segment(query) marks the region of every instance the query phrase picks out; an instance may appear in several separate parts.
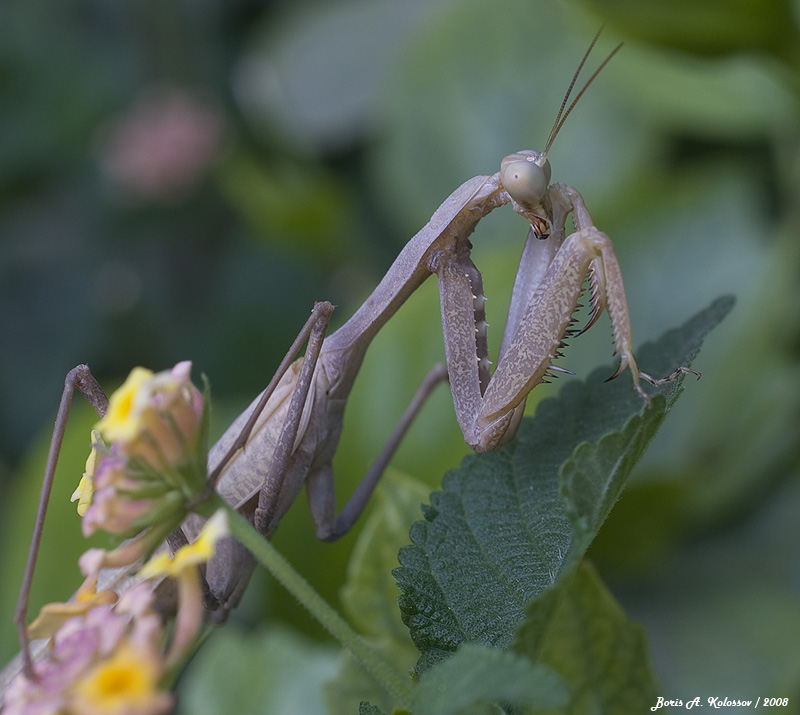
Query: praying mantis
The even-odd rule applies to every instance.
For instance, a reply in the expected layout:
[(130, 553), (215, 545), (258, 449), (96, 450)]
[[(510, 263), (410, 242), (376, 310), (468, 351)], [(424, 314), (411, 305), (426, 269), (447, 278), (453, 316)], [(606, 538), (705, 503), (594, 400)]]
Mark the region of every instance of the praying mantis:
[[(208, 454), (209, 486), (249, 518), (260, 533), (269, 538), (305, 485), (318, 538), (332, 541), (348, 531), (359, 517), (394, 451), (429, 394), (439, 382), (449, 380), (457, 421), (467, 444), (477, 452), (494, 450), (515, 437), (529, 392), (556, 372), (568, 372), (552, 363), (561, 356), (565, 338), (588, 330), (606, 310), (620, 364), (612, 378), (629, 369), (635, 391), (649, 403), (642, 381), (658, 386), (692, 370), (683, 366), (659, 380), (641, 371), (634, 360), (632, 333), (621, 272), (610, 239), (595, 226), (579, 191), (563, 183), (552, 183), (548, 151), (576, 103), (619, 47), (604, 60), (567, 108), (572, 88), (595, 42), (595, 37), (578, 66), (542, 152), (523, 150), (504, 157), (496, 173), (467, 180), (442, 203), (425, 226), (407, 243), (376, 288), (343, 326), (327, 334), (333, 305), (319, 302), (264, 392), (236, 419)], [(332, 460), (341, 434), (345, 406), (368, 347), (380, 329), (419, 286), (434, 273), (438, 280), (446, 363), (431, 369), (387, 444), (339, 514), (336, 509)], [(527, 222), (528, 232), (515, 280), (495, 370), (490, 369), (481, 273), (471, 258), (470, 236), (483, 217), (507, 203)], [(254, 564), (245, 549), (230, 539), (207, 566), (205, 575), (213, 606), (223, 612), (237, 605)], [(588, 277), (590, 285), (591, 315), (582, 331), (571, 329), (573, 314)], [(199, 516), (189, 516), (175, 541), (192, 541), (203, 523)], [(15, 620), (24, 627), (30, 578), (27, 571)], [(303, 358), (294, 359), (304, 342), (308, 344)], [(575, 231), (567, 233), (567, 219), (571, 213)]]

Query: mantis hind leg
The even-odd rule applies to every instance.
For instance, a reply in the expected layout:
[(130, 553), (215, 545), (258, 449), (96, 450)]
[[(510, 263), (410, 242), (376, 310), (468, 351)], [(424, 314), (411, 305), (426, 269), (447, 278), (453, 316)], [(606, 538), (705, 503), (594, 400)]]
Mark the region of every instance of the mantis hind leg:
[(18, 631), (25, 674), (29, 677), (33, 677), (33, 671), (26, 625), (29, 597), (47, 509), (73, 394), (76, 389), (83, 394), (102, 419), (108, 407), (108, 399), (97, 381), (92, 375), (87, 365), (82, 364), (74, 368), (67, 374), (49, 448), (41, 493), (27, 561), (14, 618)]

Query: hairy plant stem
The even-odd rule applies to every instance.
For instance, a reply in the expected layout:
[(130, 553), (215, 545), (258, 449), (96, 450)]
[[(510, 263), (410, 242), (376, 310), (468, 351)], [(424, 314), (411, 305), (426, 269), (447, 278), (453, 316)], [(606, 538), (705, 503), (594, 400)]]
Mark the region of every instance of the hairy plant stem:
[(349, 625), (340, 614), (323, 599), (302, 575), (298, 573), (270, 542), (265, 539), (237, 512), (215, 494), (207, 501), (203, 512), (211, 505), (213, 511), (223, 507), (227, 513), (231, 534), (251, 552), (261, 565), (265, 567), (311, 614), (335, 638), (356, 657), (359, 662), (396, 698), (400, 706), (408, 706), (410, 687), (380, 655), (369, 646)]

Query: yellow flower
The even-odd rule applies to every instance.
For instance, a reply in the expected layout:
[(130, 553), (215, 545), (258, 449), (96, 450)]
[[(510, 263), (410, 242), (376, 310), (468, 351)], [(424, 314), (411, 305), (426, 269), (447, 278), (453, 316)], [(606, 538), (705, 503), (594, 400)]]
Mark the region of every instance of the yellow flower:
[(98, 459), (98, 446), (103, 444), (100, 434), (97, 430), (92, 430), (91, 435), (91, 440), (92, 448), (89, 456), (86, 462), (85, 471), (80, 481), (78, 486), (72, 495), (70, 501), (78, 501), (77, 510), (79, 515), (83, 517), (91, 504), (93, 499), (95, 488), (95, 476)]
[(166, 655), (166, 664), (171, 667), (176, 665), (186, 656), (197, 637), (203, 621), (203, 597), (197, 565), (208, 561), (213, 554), (217, 541), (229, 533), (226, 514), (221, 508), (208, 520), (195, 541), (182, 547), (172, 556), (162, 553), (157, 554), (140, 569), (140, 575), (145, 578), (164, 576), (174, 577), (178, 583), (178, 606), (172, 640), (169, 650)]
[(106, 415), (96, 426), (107, 442), (123, 441), (132, 439), (139, 432), (140, 426), (141, 409), (137, 409), (141, 401), (140, 390), (153, 376), (153, 372), (141, 367), (136, 367), (131, 372), (122, 386), (111, 395)]
[(157, 655), (139, 651), (127, 642), (123, 642), (109, 658), (100, 662), (76, 683), (73, 691), (74, 711), (86, 715), (120, 715), (165, 713), (171, 708), (172, 700), (169, 694), (158, 689), (161, 672), (161, 662)]
[(141, 367), (134, 368), (122, 386), (111, 396), (106, 414), (96, 426), (95, 453), (88, 458), (85, 476), (72, 498), (79, 500), (79, 512), (83, 518), (82, 529), (86, 537), (98, 529), (126, 538), (149, 531), (168, 534), (184, 519), (191, 504), (205, 492), (207, 472), (206, 445), (200, 443), (205, 440), (207, 412), (201, 394), (191, 382), (191, 362), (184, 361), (176, 364), (172, 369), (156, 373)]
[(226, 514), (223, 510), (219, 510), (208, 520), (195, 541), (182, 547), (172, 556), (162, 552), (154, 556), (141, 568), (139, 573), (145, 578), (150, 578), (163, 575), (177, 577), (188, 568), (207, 562), (214, 553), (215, 546), (218, 540), (229, 533)]

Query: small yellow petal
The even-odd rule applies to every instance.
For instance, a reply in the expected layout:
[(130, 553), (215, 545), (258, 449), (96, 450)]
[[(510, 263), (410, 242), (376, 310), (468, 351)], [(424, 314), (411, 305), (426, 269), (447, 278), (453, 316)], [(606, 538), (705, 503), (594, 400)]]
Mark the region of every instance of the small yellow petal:
[(131, 439), (137, 432), (139, 428), (139, 415), (136, 410), (137, 396), (142, 388), (153, 376), (153, 372), (141, 367), (136, 367), (131, 372), (122, 386), (111, 395), (106, 415), (96, 426), (97, 430), (102, 434), (105, 440), (113, 442)]
[(213, 554), (217, 542), (229, 533), (227, 517), (224, 511), (220, 509), (211, 516), (193, 543), (183, 547), (176, 553), (176, 559), (181, 558), (189, 564), (201, 563), (210, 559)]
[(98, 459), (98, 448), (105, 446), (99, 431), (95, 429), (91, 429), (91, 442), (92, 448), (85, 464), (85, 473), (95, 476)]
[(174, 575), (173, 570), (173, 557), (167, 553), (162, 552), (156, 554), (140, 568), (139, 573), (144, 579), (151, 578), (163, 575), (169, 576)]
[(140, 569), (140, 574), (145, 578), (150, 578), (161, 575), (177, 577), (186, 569), (207, 562), (213, 555), (217, 541), (229, 533), (226, 513), (220, 509), (208, 520), (195, 541), (182, 547), (172, 557), (162, 552), (157, 554)]
[(83, 516), (85, 509), (82, 510), (82, 503), (85, 495), (91, 488), (90, 482), (85, 473), (81, 478), (78, 486), (70, 497), (71, 502), (79, 501), (78, 510), (79, 515)]
[(83, 518), (92, 503), (95, 489), (94, 480), (92, 476), (84, 474), (81, 478), (78, 486), (71, 496), (70, 501), (73, 502), (78, 501), (77, 508), (77, 513)]
[(98, 448), (104, 445), (100, 433), (96, 430), (92, 430), (91, 434), (92, 440), (92, 448), (89, 456), (86, 462), (85, 471), (80, 481), (78, 486), (71, 496), (70, 501), (73, 502), (78, 501), (77, 510), (78, 514), (83, 517), (88, 509), (92, 502), (95, 489), (95, 476), (97, 464), (99, 459), (98, 454)]

